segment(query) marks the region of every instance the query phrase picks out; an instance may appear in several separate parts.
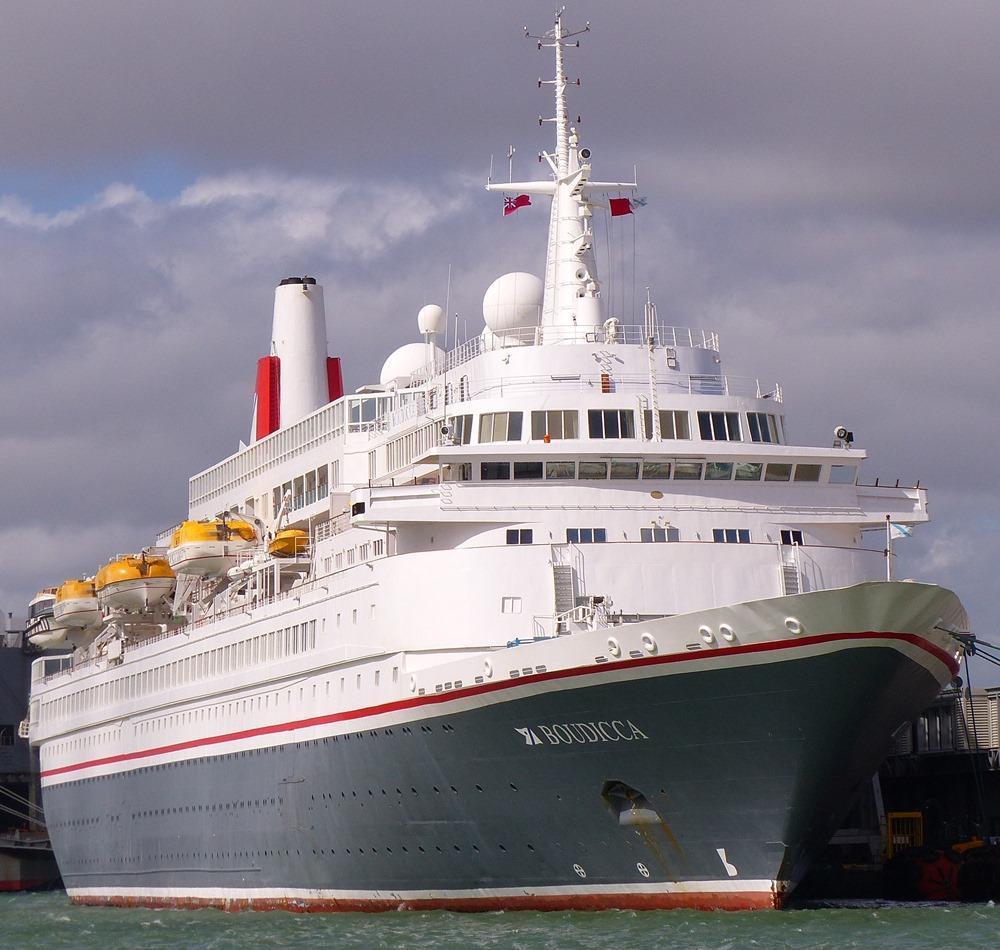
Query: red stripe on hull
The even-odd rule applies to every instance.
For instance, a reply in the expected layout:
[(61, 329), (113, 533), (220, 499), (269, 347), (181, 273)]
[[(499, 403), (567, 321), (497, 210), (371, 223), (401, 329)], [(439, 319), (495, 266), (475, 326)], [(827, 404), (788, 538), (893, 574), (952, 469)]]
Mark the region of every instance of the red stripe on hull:
[(12, 892), (39, 889), (51, 885), (54, 880), (38, 879), (28, 879), (24, 880), (0, 880), (0, 892)]
[(782, 909), (786, 893), (776, 890), (739, 892), (639, 893), (540, 895), (521, 895), (456, 898), (396, 899), (202, 898), (190, 897), (73, 896), (70, 901), (77, 905), (183, 909), (214, 908), (232, 912), (281, 910), (301, 913), (419, 911), (442, 910), (456, 912), (651, 910), (748, 911)]
[(427, 706), (517, 687), (525, 684), (551, 681), (609, 671), (686, 662), (698, 662), (716, 657), (771, 652), (831, 642), (876, 640), (898, 640), (912, 644), (933, 656), (950, 670), (953, 677), (958, 673), (958, 663), (949, 654), (915, 634), (867, 631), (863, 632), (822, 634), (801, 637), (793, 641), (785, 640), (715, 649), (708, 651), (631, 659), (595, 666), (591, 665), (558, 670), (401, 700), (365, 708), (213, 736), (96, 759), (41, 771), (41, 777), (49, 777), (89, 768), (124, 762), (266, 735), (295, 731), (306, 728), (367, 718), (422, 706)]

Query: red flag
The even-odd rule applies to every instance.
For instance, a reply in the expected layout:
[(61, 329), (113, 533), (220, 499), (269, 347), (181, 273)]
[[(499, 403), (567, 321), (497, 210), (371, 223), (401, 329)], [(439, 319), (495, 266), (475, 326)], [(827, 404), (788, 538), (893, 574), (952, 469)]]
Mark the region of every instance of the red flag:
[(609, 201), (611, 216), (618, 216), (633, 213), (633, 209), (629, 198), (611, 198)]
[(504, 200), (503, 215), (505, 216), (513, 213), (517, 210), (522, 207), (531, 205), (531, 201), (529, 195), (522, 194), (515, 197), (504, 196)]

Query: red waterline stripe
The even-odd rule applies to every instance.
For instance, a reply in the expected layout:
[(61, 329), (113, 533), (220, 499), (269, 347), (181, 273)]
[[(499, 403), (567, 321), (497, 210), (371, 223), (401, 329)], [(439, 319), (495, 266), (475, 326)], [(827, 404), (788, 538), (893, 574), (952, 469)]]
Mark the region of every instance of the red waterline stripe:
[(237, 898), (162, 897), (117, 895), (99, 896), (70, 896), (71, 903), (79, 905), (185, 909), (216, 908), (226, 911), (258, 911), (279, 910), (304, 913), (317, 912), (380, 912), (408, 910), (445, 910), (461, 912), (490, 912), (508, 910), (562, 911), (567, 910), (634, 910), (677, 909), (746, 911), (750, 910), (779, 909), (784, 906), (785, 895), (783, 891), (705, 892), (619, 893), (615, 894), (515, 895), (459, 898), (379, 899)]
[(435, 704), (524, 685), (616, 670), (710, 659), (715, 657), (774, 651), (839, 641), (855, 641), (869, 639), (894, 639), (910, 643), (930, 653), (956, 675), (959, 667), (955, 659), (933, 644), (914, 634), (869, 631), (865, 632), (811, 635), (792, 641), (786, 640), (721, 648), (710, 651), (639, 658), (592, 666), (583, 666), (528, 675), (513, 679), (395, 701), (375, 706), (208, 737), (101, 758), (42, 771), (40, 777), (48, 777), (79, 770), (260, 736), (294, 731), (315, 726), (372, 717), (429, 704)]

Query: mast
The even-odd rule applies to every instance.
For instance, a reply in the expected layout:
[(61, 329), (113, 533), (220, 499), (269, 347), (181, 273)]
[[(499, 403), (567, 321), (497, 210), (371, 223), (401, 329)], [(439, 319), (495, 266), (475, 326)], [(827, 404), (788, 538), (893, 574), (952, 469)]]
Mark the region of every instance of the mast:
[(552, 80), (538, 80), (538, 85), (553, 85), (556, 114), (550, 118), (538, 117), (540, 126), (549, 121), (555, 125), (555, 148), (552, 153), (542, 152), (538, 158), (548, 163), (553, 179), (546, 181), (496, 183), (487, 181), (487, 190), (551, 197), (551, 204), (545, 273), (542, 315), (543, 339), (545, 343), (586, 341), (602, 324), (601, 289), (594, 251), (594, 237), (591, 223), (594, 206), (606, 206), (601, 200), (607, 192), (636, 187), (634, 182), (591, 182), (591, 149), (580, 147), (577, 130), (569, 124), (567, 108), (567, 78), (564, 65), (564, 49), (579, 47), (578, 36), (590, 30), (589, 22), (583, 29), (571, 32), (565, 31), (562, 8), (556, 15), (553, 28), (538, 37), (525, 30), (526, 36), (537, 41), (538, 49), (551, 48), (555, 50), (555, 74)]

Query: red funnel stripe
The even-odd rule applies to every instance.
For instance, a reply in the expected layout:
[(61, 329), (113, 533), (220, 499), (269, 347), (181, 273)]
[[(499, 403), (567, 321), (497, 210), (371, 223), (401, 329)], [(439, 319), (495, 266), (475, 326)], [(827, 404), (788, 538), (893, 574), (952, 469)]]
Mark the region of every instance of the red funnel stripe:
[(274, 355), (260, 358), (257, 365), (256, 391), (257, 401), (255, 439), (260, 440), (280, 428), (280, 359)]
[(332, 402), (341, 398), (344, 393), (341, 363), (340, 357), (327, 357), (327, 372), (329, 399)]

